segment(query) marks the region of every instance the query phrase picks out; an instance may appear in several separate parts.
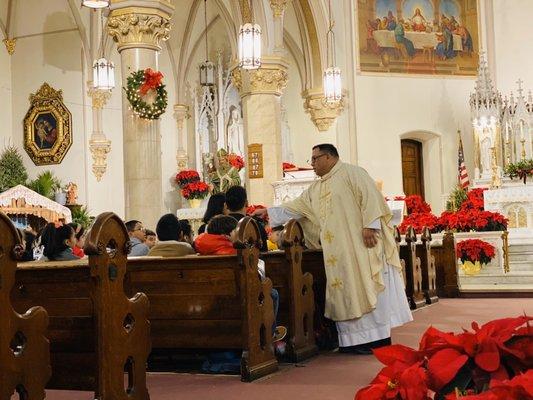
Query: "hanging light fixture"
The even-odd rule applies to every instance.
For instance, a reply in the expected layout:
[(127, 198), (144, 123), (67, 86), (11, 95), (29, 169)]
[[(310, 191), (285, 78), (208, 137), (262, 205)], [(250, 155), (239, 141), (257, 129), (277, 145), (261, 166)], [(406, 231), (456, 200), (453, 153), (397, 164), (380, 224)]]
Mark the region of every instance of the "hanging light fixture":
[(250, 2), (251, 18), (251, 22), (248, 22), (242, 25), (239, 30), (238, 41), (238, 51), (239, 67), (246, 69), (258, 69), (261, 65), (261, 27), (253, 22), (253, 15), (252, 2)]
[(205, 61), (201, 63), (199, 68), (200, 76), (200, 84), (203, 86), (213, 86), (215, 82), (215, 64), (209, 61), (208, 44), (208, 36), (207, 29), (208, 31), (207, 16), (207, 0), (204, 0), (204, 13), (205, 35), (205, 48), (206, 54)]
[(336, 103), (342, 100), (342, 82), (340, 69), (336, 66), (335, 45), (335, 39), (333, 30), (334, 24), (331, 11), (331, 0), (329, 0), (329, 28), (327, 34), (327, 63), (328, 67), (324, 70), (323, 77), (324, 95), (327, 103)]
[(82, 6), (95, 9), (105, 8), (109, 6), (110, 0), (82, 0)]
[(111, 90), (115, 87), (114, 66), (113, 62), (107, 60), (104, 56), (104, 35), (103, 16), (101, 12), (100, 16), (101, 22), (101, 57), (93, 62), (93, 86), (95, 89), (102, 90), (106, 91)]

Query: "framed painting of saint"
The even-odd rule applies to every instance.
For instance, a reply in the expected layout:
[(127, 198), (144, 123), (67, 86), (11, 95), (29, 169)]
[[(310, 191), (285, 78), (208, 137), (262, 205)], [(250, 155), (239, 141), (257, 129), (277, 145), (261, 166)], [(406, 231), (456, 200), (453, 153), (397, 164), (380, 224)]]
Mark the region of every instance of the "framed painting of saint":
[(46, 83), (44, 83), (36, 94), (30, 94), (30, 107), (24, 119), (24, 148), (32, 160), (36, 165), (41, 165), (60, 164), (72, 143), (71, 114), (64, 104), (61, 90), (55, 90)]
[(477, 0), (357, 0), (358, 72), (414, 75), (477, 76), (479, 50), (479, 41), (478, 28), (479, 24)]

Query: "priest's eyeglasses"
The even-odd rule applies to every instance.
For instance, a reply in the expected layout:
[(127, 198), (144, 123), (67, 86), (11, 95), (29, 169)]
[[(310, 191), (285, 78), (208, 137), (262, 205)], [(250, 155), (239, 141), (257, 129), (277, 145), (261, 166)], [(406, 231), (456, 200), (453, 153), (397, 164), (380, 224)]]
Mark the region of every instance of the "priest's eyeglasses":
[(311, 165), (313, 165), (317, 160), (323, 156), (327, 155), (327, 153), (324, 153), (316, 156), (314, 156), (309, 160), (307, 160), (307, 163)]

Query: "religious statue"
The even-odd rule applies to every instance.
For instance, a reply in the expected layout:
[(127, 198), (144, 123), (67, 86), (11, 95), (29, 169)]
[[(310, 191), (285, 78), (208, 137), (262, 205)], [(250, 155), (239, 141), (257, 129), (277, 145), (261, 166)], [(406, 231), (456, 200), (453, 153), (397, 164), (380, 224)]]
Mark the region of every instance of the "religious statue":
[(74, 183), (70, 181), (67, 187), (67, 199), (66, 204), (69, 205), (76, 205), (78, 196), (77, 193), (78, 189), (77, 184)]
[(491, 151), (492, 143), (491, 138), (486, 134), (481, 140), (480, 152), (481, 172), (482, 176), (484, 174), (486, 175), (491, 173)]
[(241, 179), (239, 172), (244, 166), (244, 162), (239, 154), (229, 153), (224, 149), (220, 149), (216, 155), (215, 164), (216, 168), (207, 174), (208, 178), (213, 187), (212, 194), (221, 193), (225, 193), (231, 186), (237, 186), (241, 184)]
[(239, 111), (235, 106), (230, 106), (230, 115), (229, 120), (227, 126), (227, 148), (229, 153), (236, 154), (242, 156), (244, 155), (244, 143), (243, 126)]

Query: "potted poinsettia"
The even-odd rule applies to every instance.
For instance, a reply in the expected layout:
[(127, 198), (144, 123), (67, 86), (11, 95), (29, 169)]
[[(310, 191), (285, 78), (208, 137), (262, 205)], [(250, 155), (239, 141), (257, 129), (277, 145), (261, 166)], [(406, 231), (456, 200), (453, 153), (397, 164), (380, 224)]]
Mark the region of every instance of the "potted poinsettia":
[(468, 239), (458, 242), (456, 248), (456, 252), (457, 258), (461, 260), (462, 264), (462, 268), (467, 275), (475, 275), (481, 270), (482, 266), (488, 264), (495, 257), (495, 247), (492, 245), (482, 240), (476, 239)]
[(209, 192), (209, 186), (206, 182), (200, 181), (195, 181), (190, 183), (189, 183), (184, 186), (181, 191), (183, 197), (188, 200), (191, 208), (198, 208), (200, 205), (202, 200), (208, 196)]
[(194, 182), (200, 181), (200, 177), (198, 172), (195, 170), (183, 170), (178, 173), (175, 178), (175, 182), (177, 183), (180, 188), (182, 188), (188, 184)]

